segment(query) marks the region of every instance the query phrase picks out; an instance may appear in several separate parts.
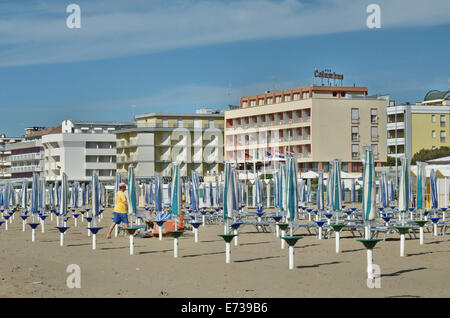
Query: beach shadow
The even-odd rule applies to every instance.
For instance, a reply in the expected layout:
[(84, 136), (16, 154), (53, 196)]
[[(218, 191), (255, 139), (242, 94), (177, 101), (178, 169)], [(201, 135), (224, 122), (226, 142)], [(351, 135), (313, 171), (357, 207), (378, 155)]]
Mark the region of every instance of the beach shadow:
[(381, 277), (396, 276), (398, 276), (404, 273), (415, 271), (427, 269), (426, 267), (421, 267), (417, 268), (404, 270), (401, 270), (393, 273), (387, 274), (381, 274)]
[(302, 246), (301, 245), (293, 247), (296, 249), (306, 248), (309, 247), (320, 246), (320, 244), (311, 244)]
[(148, 251), (138, 253), (140, 254), (147, 254), (160, 253), (164, 253), (169, 252), (174, 250), (172, 249), (168, 249), (170, 250), (153, 251)]
[(104, 247), (100, 249), (103, 250), (107, 250), (122, 249), (128, 249), (131, 247), (127, 246), (123, 246), (125, 247)]
[(342, 253), (347, 253), (360, 251), (364, 250), (364, 248), (360, 248), (360, 249), (347, 250), (343, 250)]
[(205, 243), (207, 243), (220, 242), (224, 240), (208, 240), (210, 241), (206, 240), (200, 240), (200, 242)]
[(315, 268), (326, 265), (332, 265), (341, 263), (343, 262), (335, 261), (333, 262), (325, 263), (310, 265), (297, 266), (295, 267), (300, 269), (303, 268)]
[(272, 243), (267, 241), (265, 242), (260, 242), (246, 243), (238, 244), (242, 246), (248, 245), (252, 245), (265, 244)]
[(210, 255), (221, 254), (225, 254), (225, 250), (224, 252), (214, 252), (208, 253), (198, 254), (188, 255), (184, 255), (183, 258), (195, 257), (202, 256)]
[(270, 259), (275, 258), (280, 258), (280, 256), (269, 256), (267, 257), (255, 258), (251, 259), (241, 260), (232, 261), (237, 263), (248, 262), (262, 260)]
[(388, 296), (385, 298), (421, 298), (421, 296), (409, 295), (400, 295), (396, 296)]

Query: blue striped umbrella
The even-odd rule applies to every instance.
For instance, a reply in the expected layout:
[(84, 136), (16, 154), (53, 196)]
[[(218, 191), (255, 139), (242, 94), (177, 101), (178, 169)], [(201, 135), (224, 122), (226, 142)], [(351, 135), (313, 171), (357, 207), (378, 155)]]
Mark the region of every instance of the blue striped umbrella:
[(344, 202), (345, 200), (345, 184), (343, 179), (341, 182), (341, 201)]
[(394, 183), (391, 179), (390, 181), (390, 189), (389, 193), (390, 197), (390, 201), (393, 202), (395, 201), (395, 196)]
[(437, 209), (438, 207), (437, 189), (436, 174), (434, 169), (431, 169), (430, 174), (430, 188), (431, 204), (431, 208), (433, 209)]
[(41, 211), (41, 213), (44, 212), (45, 207), (46, 203), (46, 183), (45, 178), (44, 178), (40, 180), (39, 195), (39, 208)]
[(311, 188), (312, 188), (311, 184), (311, 180), (309, 177), (307, 180), (307, 185), (306, 183), (307, 188), (306, 197), (306, 202), (309, 204), (313, 203), (312, 202), (312, 193)]
[(325, 209), (324, 202), (324, 178), (323, 171), (321, 171), (319, 172), (318, 181), (317, 198), (317, 202), (318, 210), (323, 210)]
[(4, 187), (1, 187), (0, 190), (0, 204), (4, 209), (4, 202), (3, 198), (4, 196)]
[(10, 195), (11, 205), (12, 207), (16, 206), (16, 201), (15, 192), (14, 188), (12, 184), (10, 184)]
[(352, 179), (351, 190), (351, 201), (352, 203), (356, 203), (356, 184), (355, 179)]
[(100, 211), (100, 186), (99, 182), (98, 173), (95, 169), (92, 174), (91, 184), (92, 186), (92, 200), (91, 211), (93, 218), (94, 223), (94, 227), (96, 227), (96, 220), (99, 215)]
[(62, 173), (61, 179), (60, 194), (59, 210), (59, 214), (63, 222), (67, 212), (68, 200), (68, 182), (66, 173)]
[(280, 206), (280, 175), (278, 170), (275, 170), (273, 174), (274, 192), (274, 207), (276, 210), (278, 216), (278, 214)]
[(76, 209), (78, 208), (79, 192), (79, 183), (77, 182), (75, 182), (73, 187), (72, 194), (72, 208)]
[(417, 162), (417, 178), (416, 199), (416, 208), (419, 209), (423, 209), (424, 207), (424, 201), (425, 193), (424, 195), (425, 187), (425, 177), (426, 179), (425, 173), (425, 169), (426, 163), (422, 162)]
[(91, 188), (89, 184), (86, 184), (85, 189), (85, 205), (88, 206), (89, 206), (90, 198), (90, 192), (91, 192), (90, 190)]
[(364, 166), (363, 175), (363, 194), (362, 209), (364, 220), (369, 221), (375, 219), (376, 211), (376, 202), (375, 179), (375, 174), (373, 157), (373, 153), (371, 149), (366, 149), (365, 154)]
[(194, 212), (198, 212), (199, 210), (199, 191), (200, 183), (199, 179), (198, 174), (195, 170), (192, 174), (192, 209)]
[(128, 169), (128, 185), (127, 189), (128, 193), (128, 210), (132, 215), (136, 215), (137, 207), (136, 182), (135, 177), (134, 166), (130, 165)]
[(382, 177), (380, 181), (381, 195), (382, 196), (381, 199), (382, 206), (383, 208), (387, 208), (389, 205), (388, 201), (389, 201), (387, 185), (387, 173), (385, 172), (383, 172)]
[[(287, 197), (286, 195), (287, 205), (287, 215), (288, 221), (292, 223), (296, 217), (298, 210), (298, 191), (297, 186), (298, 188), (297, 173), (297, 159), (291, 155), (288, 155), (287, 160), (288, 169), (287, 172), (287, 184), (286, 191)], [(291, 237), (293, 234), (292, 224), (290, 227)]]
[(21, 203), (21, 207), (25, 212), (27, 209), (27, 199), (28, 201), (27, 194), (27, 182), (23, 182), (22, 185), (22, 192)]
[(412, 208), (414, 204), (413, 185), (413, 181), (411, 177), (409, 180), (409, 204)]
[(213, 187), (213, 183), (211, 182), (209, 182), (209, 202), (210, 208), (214, 207), (214, 202)]
[(202, 185), (202, 199), (203, 205), (206, 205), (207, 200), (206, 195), (207, 185), (208, 184), (204, 183)]
[(280, 170), (280, 185), (279, 187), (280, 191), (279, 202), (280, 206), (280, 210), (284, 215), (283, 211), (284, 213), (287, 209), (286, 196), (286, 185), (287, 175), (286, 164), (282, 163), (284, 164), (280, 164), (279, 168)]
[(255, 184), (256, 198), (256, 204), (259, 210), (263, 205), (262, 200), (262, 196), (261, 181), (258, 175), (255, 180)]
[(154, 204), (154, 186), (153, 182), (150, 182), (149, 187), (149, 203), (150, 205)]
[[(168, 187), (168, 195), (169, 205), (172, 203), (170, 203), (172, 199), (172, 193), (171, 184), (169, 184)], [(162, 188), (162, 183), (161, 186)]]
[(60, 192), (59, 181), (58, 183), (56, 180), (54, 189), (55, 193), (55, 204), (56, 208), (58, 208), (60, 204)]
[(33, 215), (37, 213), (38, 213), (39, 201), (39, 182), (38, 175), (37, 173), (33, 173), (32, 182), (31, 211), (33, 214)]
[(409, 162), (408, 158), (402, 156), (401, 161), (401, 173), (400, 178), (398, 207), (400, 212), (405, 212), (408, 210), (409, 200), (409, 173), (410, 175), (409, 166)]
[(172, 172), (171, 193), (171, 205), (172, 215), (175, 217), (179, 216), (181, 209), (181, 191), (180, 174), (180, 170), (179, 163), (172, 163)]

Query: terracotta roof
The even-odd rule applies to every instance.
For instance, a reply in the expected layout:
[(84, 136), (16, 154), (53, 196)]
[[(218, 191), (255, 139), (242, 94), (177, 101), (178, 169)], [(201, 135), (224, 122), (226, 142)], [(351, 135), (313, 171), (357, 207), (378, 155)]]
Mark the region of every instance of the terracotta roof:
[(63, 132), (62, 131), (62, 127), (60, 126), (56, 126), (58, 127), (51, 127), (34, 132), (32, 132), (26, 137), (32, 137), (41, 136), (49, 134), (54, 134)]

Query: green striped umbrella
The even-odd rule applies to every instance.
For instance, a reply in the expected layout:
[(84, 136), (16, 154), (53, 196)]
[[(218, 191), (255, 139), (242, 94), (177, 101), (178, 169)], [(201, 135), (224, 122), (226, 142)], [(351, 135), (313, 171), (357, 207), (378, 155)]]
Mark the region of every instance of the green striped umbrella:
[(331, 206), (332, 210), (336, 211), (340, 211), (342, 207), (341, 196), (342, 198), (341, 177), (341, 163), (339, 159), (336, 159), (332, 161), (332, 173), (331, 194)]
[(286, 177), (287, 179), (286, 170), (286, 165), (284, 164), (280, 164), (280, 179), (279, 190), (280, 195), (279, 199), (280, 211), (282, 212), (282, 216), (284, 213), (287, 209), (286, 198)]
[(416, 201), (416, 208), (419, 209), (423, 209), (424, 207), (424, 200), (425, 180), (425, 169), (426, 163), (422, 162), (417, 162), (417, 180)]
[(363, 196), (362, 209), (364, 220), (369, 221), (374, 220), (376, 215), (375, 178), (375, 174), (373, 153), (371, 149), (366, 149), (365, 154), (364, 166), (363, 179)]
[(135, 174), (133, 165), (130, 165), (128, 171), (128, 212), (132, 214), (132, 215), (136, 215), (137, 204), (136, 185)]
[(180, 172), (179, 163), (172, 163), (172, 172), (171, 193), (171, 203), (172, 215), (176, 217), (179, 216), (181, 207), (181, 191), (180, 176)]

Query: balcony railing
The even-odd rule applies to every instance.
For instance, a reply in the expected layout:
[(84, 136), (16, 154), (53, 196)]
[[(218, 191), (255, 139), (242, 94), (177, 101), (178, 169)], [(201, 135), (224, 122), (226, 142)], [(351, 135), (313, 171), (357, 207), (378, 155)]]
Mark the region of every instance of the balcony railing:
[(355, 160), (360, 159), (360, 153), (359, 152), (355, 153), (357, 152), (352, 152), (352, 159)]

